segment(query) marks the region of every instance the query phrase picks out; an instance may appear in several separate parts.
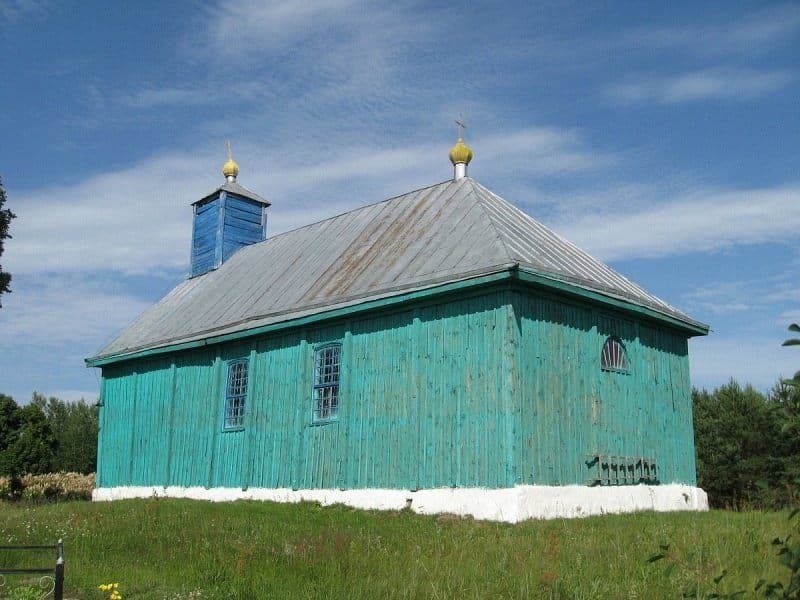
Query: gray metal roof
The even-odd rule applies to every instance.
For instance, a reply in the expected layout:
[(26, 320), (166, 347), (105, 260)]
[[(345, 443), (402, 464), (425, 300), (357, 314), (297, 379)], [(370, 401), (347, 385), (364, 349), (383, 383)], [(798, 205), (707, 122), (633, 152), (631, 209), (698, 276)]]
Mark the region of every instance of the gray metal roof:
[(606, 266), (468, 177), (425, 188), (281, 234), (239, 250), (218, 269), (185, 281), (133, 322), (119, 337), (102, 349), (95, 358), (118, 355), (250, 329), (353, 304), (507, 269), (515, 264), (544, 276), (645, 307), (688, 324), (703, 326)]
[(192, 203), (192, 205), (201, 203), (210, 198), (217, 196), (222, 190), (233, 194), (253, 200), (269, 206), (272, 204), (269, 201), (265, 199), (237, 183), (236, 181), (226, 181), (226, 183), (200, 199)]

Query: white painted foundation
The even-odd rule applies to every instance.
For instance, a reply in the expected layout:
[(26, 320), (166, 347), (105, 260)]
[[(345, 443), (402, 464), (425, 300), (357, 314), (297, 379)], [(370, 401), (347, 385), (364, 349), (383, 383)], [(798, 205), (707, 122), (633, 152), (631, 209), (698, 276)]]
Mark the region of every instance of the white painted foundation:
[(280, 502), (294, 502), (311, 501), (323, 505), (342, 504), (362, 509), (399, 510), (407, 507), (420, 514), (436, 514), (447, 513), (479, 519), (514, 523), (530, 519), (572, 518), (611, 513), (621, 513), (641, 511), (708, 511), (707, 494), (700, 488), (678, 484), (654, 486), (643, 485), (629, 486), (591, 487), (575, 485), (569, 486), (520, 486), (498, 489), (472, 488), (445, 488), (420, 490), (370, 489), (338, 490), (331, 489), (301, 490), (253, 488), (245, 490), (238, 488), (169, 487), (128, 487), (98, 488), (93, 491), (93, 501), (107, 501), (131, 498), (168, 497), (215, 501), (256, 500)]

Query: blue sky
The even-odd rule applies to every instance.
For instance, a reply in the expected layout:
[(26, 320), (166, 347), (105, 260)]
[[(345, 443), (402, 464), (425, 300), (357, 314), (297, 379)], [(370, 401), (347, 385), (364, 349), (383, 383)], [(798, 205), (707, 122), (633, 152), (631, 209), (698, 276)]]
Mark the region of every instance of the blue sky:
[(241, 167), (239, 182), (271, 200), (271, 234), (449, 178), (453, 172), (446, 155), (455, 138), (453, 119), (462, 113), (468, 125), (466, 136), (475, 153), (469, 175), (660, 297), (712, 326), (712, 333), (689, 344), (694, 385), (713, 388), (732, 377), (764, 389), (800, 368), (800, 354), (781, 346), (789, 323), (800, 320), (800, 93), (800, 4), (753, 2), (621, 3), (549, 2), (458, 3), (271, 2), (66, 3), (41, 0), (0, 0), (0, 173), (16, 218), (1, 264), (13, 274), (13, 293), (3, 297), (0, 313), (0, 390), (24, 402), (34, 390), (70, 399), (96, 396), (99, 375), (82, 362), (187, 274), (192, 202), (219, 185), (227, 138)]

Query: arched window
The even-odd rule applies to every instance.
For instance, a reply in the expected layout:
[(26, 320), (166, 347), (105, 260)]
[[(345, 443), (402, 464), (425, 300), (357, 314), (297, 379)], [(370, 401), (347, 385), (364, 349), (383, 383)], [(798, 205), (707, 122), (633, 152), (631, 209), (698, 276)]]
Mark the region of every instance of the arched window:
[(606, 341), (603, 346), (601, 354), (601, 369), (606, 370), (622, 372), (629, 372), (629, 366), (625, 348), (621, 341), (618, 337), (610, 336)]

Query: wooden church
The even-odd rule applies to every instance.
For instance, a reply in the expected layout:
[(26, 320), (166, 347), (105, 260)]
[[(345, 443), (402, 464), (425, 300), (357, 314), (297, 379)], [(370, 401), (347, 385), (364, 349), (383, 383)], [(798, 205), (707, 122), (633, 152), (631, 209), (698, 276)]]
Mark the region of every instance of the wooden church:
[(707, 508), (706, 496), (696, 483), (687, 339), (708, 329), (571, 244), (466, 175), (472, 152), (460, 137), (450, 154), (454, 178), (281, 234), (267, 237), (268, 201), (238, 184), (238, 166), (231, 159), (223, 166), (224, 185), (194, 203), (191, 275), (86, 363), (102, 369), (101, 405), (96, 500), (162, 495), (227, 501), (240, 498), (349, 504), (357, 507), (453, 513), (506, 521), (639, 510), (701, 510)]

